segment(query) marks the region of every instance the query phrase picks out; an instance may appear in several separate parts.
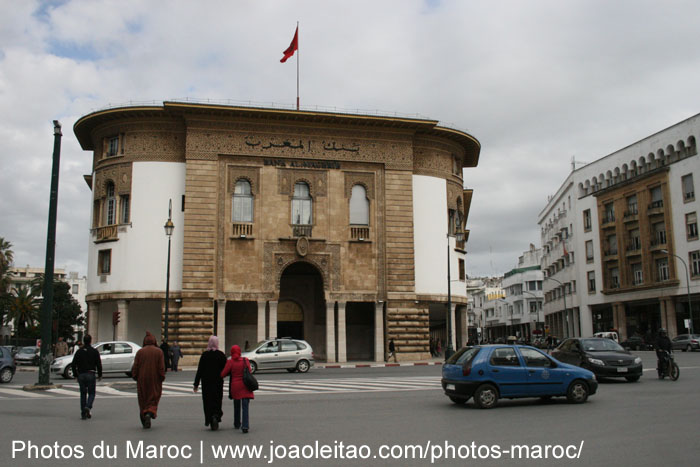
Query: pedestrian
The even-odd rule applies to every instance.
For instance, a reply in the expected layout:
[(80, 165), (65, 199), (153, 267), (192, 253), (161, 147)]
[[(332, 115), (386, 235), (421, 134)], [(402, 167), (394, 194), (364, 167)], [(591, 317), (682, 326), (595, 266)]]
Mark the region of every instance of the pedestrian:
[(395, 362), (397, 362), (396, 352), (394, 340), (392, 338), (389, 343), (388, 348), (389, 352), (387, 358), (387, 362), (393, 355), (394, 361)]
[(205, 420), (205, 426), (210, 426), (213, 431), (217, 430), (223, 414), (222, 409), (223, 388), (224, 382), (221, 374), (227, 362), (226, 356), (219, 349), (219, 340), (217, 336), (210, 336), (206, 350), (202, 354), (199, 361), (194, 383), (194, 392), (197, 393), (200, 382), (202, 383), (202, 398)]
[[(255, 398), (253, 392), (247, 389), (243, 382), (243, 373), (244, 365), (251, 372), (250, 364), (248, 360), (241, 357), (241, 348), (237, 345), (231, 346), (231, 355), (220, 375), (223, 378), (229, 375), (229, 399), (233, 399), (234, 405), (234, 429), (241, 428), (243, 433), (249, 432), (249, 404), (250, 400)], [(241, 418), (241, 410), (242, 412), (242, 421)]]
[(59, 337), (55, 347), (55, 358), (61, 357), (67, 355), (68, 353), (68, 346), (66, 342), (64, 341), (62, 337)]
[(438, 338), (436, 344), (436, 356), (440, 356), (441, 354), (442, 349), (441, 348), (441, 340), (442, 339)]
[(102, 379), (102, 370), (101, 359), (98, 351), (91, 346), (91, 336), (87, 333), (83, 339), (84, 345), (77, 350), (71, 363), (73, 373), (78, 381), (80, 390), (81, 419), (85, 420), (91, 418), (91, 412), (96, 392), (96, 379)]
[(431, 356), (431, 357), (435, 357), (435, 342), (432, 336), (429, 339), (429, 349)]
[(172, 371), (178, 372), (178, 364), (179, 360), (183, 355), (177, 341), (174, 341), (172, 346), (170, 348), (171, 361), (171, 365)]
[(151, 333), (147, 331), (143, 343), (143, 347), (136, 353), (131, 371), (132, 377), (137, 383), (137, 391), (141, 422), (144, 428), (151, 428), (151, 420), (157, 418), (157, 410), (159, 401), (162, 394), (162, 383), (165, 379), (165, 366), (163, 353), (157, 346), (157, 342), (155, 338)]
[(166, 339), (163, 339), (162, 344), (161, 342), (160, 349), (162, 350), (164, 357), (164, 361), (165, 369), (166, 373), (169, 367), (170, 369), (170, 349)]

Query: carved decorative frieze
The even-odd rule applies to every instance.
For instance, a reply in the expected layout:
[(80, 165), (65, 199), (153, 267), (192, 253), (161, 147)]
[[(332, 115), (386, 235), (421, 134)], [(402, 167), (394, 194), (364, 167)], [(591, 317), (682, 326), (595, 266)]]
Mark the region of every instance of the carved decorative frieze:
[(279, 194), (292, 196), (293, 192), (294, 184), (298, 182), (303, 182), (308, 183), (311, 197), (323, 197), (327, 196), (327, 171), (315, 170), (283, 169), (278, 169), (278, 184)]
[(373, 172), (345, 172), (345, 197), (349, 199), (351, 197), (352, 187), (357, 184), (362, 185), (366, 190), (368, 199), (373, 200), (375, 199), (375, 178)]
[(260, 167), (229, 165), (227, 166), (228, 172), (228, 193), (234, 193), (236, 183), (240, 178), (247, 180), (251, 186), (251, 194), (255, 196), (259, 194), (259, 179)]
[(112, 165), (95, 173), (95, 177), (93, 184), (94, 199), (102, 199), (106, 197), (106, 189), (107, 183), (111, 181), (115, 186), (115, 195), (129, 194), (131, 191), (132, 167), (132, 163), (121, 163), (123, 164)]
[(340, 245), (321, 242), (309, 242), (306, 255), (302, 257), (297, 250), (297, 242), (265, 242), (264, 247), (264, 285), (265, 291), (279, 293), (282, 274), (287, 267), (296, 262), (306, 262), (316, 267), (322, 276), (325, 291), (337, 291), (341, 283), (340, 276)]
[[(463, 204), (462, 195), (463, 197), (463, 189), (461, 185), (452, 181), (448, 180), (446, 185), (447, 191), (447, 201), (448, 209), (454, 209), (452, 210), (462, 209)], [(462, 200), (459, 204), (459, 207), (457, 200)]]

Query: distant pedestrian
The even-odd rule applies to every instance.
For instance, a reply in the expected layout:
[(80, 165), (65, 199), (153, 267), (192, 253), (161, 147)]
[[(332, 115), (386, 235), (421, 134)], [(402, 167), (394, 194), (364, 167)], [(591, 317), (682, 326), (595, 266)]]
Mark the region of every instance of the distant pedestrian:
[(161, 342), (160, 349), (162, 350), (164, 357), (164, 361), (165, 369), (166, 373), (167, 371), (170, 367), (170, 349), (166, 339), (163, 339), (162, 344)]
[(68, 353), (68, 344), (64, 341), (62, 337), (59, 337), (55, 347), (55, 358), (61, 357), (67, 355)]
[(137, 381), (137, 391), (141, 422), (144, 428), (151, 428), (151, 419), (157, 418), (157, 410), (160, 398), (162, 394), (162, 383), (165, 379), (165, 366), (163, 352), (157, 347), (157, 343), (155, 337), (150, 332), (146, 332), (142, 348), (136, 353), (133, 365), (131, 370), (133, 379)]
[(102, 379), (102, 370), (101, 359), (98, 351), (91, 346), (91, 336), (87, 333), (83, 339), (84, 345), (77, 350), (72, 361), (72, 371), (78, 381), (80, 389), (80, 396), (81, 418), (82, 420), (91, 418), (91, 412), (96, 392), (96, 379)]
[(438, 338), (436, 344), (436, 356), (440, 356), (442, 351), (441, 346), (441, 339)]
[(178, 365), (179, 359), (183, 357), (183, 355), (177, 341), (174, 341), (172, 346), (170, 348), (171, 361), (171, 365), (172, 371), (178, 372)]
[(430, 336), (429, 343), (429, 349), (431, 356), (431, 357), (435, 357), (435, 342), (433, 338), (431, 337)]
[[(233, 399), (234, 403), (234, 429), (241, 428), (243, 433), (249, 432), (249, 404), (250, 400), (255, 398), (253, 392), (248, 390), (243, 381), (243, 369), (245, 365), (252, 372), (248, 359), (241, 358), (241, 348), (237, 345), (231, 346), (231, 357), (227, 362), (225, 367), (220, 375), (223, 378), (229, 375), (229, 399)], [(242, 412), (242, 421), (241, 418), (241, 410)]]
[(394, 362), (397, 362), (396, 350), (394, 341), (392, 338), (389, 343), (388, 348), (389, 352), (387, 357), (387, 361), (393, 357), (394, 358)]
[(225, 354), (219, 350), (219, 340), (217, 336), (210, 336), (207, 348), (203, 353), (200, 358), (194, 382), (194, 392), (197, 393), (200, 382), (202, 383), (202, 398), (205, 420), (205, 426), (211, 426), (211, 430), (217, 430), (223, 414), (222, 409), (223, 388), (224, 382), (221, 374), (227, 362)]

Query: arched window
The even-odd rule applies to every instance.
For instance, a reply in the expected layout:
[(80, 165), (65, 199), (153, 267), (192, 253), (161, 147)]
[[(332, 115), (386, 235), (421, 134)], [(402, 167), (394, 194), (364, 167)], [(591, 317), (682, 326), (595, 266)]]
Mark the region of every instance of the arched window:
[(114, 183), (108, 181), (106, 188), (106, 225), (114, 225), (116, 222), (116, 208), (115, 187)]
[(301, 182), (297, 182), (294, 187), (294, 192), (292, 200), (292, 224), (297, 225), (312, 225), (312, 201), (308, 184)]
[(237, 181), (234, 190), (233, 198), (232, 217), (233, 222), (253, 222), (253, 197), (250, 184), (247, 180), (242, 179)]
[(367, 199), (366, 190), (364, 186), (357, 184), (352, 187), (350, 202), (350, 225), (369, 225), (369, 200)]

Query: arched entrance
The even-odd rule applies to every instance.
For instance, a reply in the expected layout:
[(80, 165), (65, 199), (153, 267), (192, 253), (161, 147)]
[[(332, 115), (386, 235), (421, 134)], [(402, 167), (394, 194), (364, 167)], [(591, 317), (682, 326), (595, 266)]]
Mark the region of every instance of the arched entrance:
[(316, 267), (310, 263), (303, 261), (299, 261), (288, 266), (282, 273), (280, 280), (280, 291), (278, 305), (277, 328), (279, 337), (292, 337), (306, 340), (313, 348), (317, 355), (324, 357), (326, 340), (326, 313), (322, 275)]

